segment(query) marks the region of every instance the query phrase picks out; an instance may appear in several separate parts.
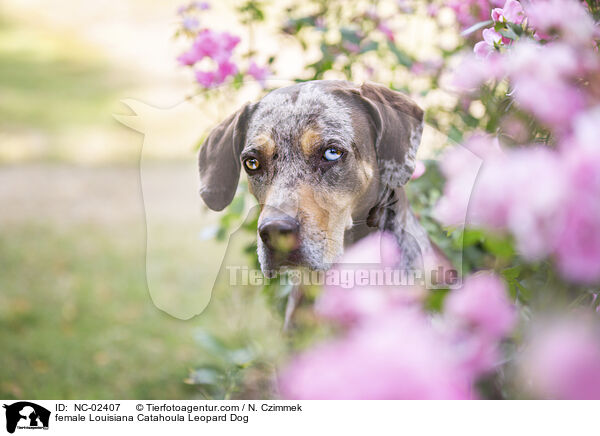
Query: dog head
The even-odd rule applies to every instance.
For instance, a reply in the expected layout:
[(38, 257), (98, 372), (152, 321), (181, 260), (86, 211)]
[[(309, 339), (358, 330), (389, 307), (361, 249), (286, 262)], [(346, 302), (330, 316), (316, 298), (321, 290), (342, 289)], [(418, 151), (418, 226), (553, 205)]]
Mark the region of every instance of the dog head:
[(224, 121), (211, 132), (200, 150), (199, 164), (202, 198), (212, 210), (222, 210), (234, 197), (241, 169), (247, 173), (250, 192), (256, 197), (261, 208), (258, 224), (258, 254), (263, 272), (269, 277), (280, 266), (299, 265), (314, 269), (326, 269), (343, 251), (345, 233), (356, 222), (364, 222), (383, 187), (398, 188), (408, 181), (414, 169), (416, 151), (420, 142), (423, 118), (423, 111), (406, 96), (379, 85), (367, 84), (360, 86), (341, 81), (312, 81), (275, 90), (256, 103), (246, 105)]

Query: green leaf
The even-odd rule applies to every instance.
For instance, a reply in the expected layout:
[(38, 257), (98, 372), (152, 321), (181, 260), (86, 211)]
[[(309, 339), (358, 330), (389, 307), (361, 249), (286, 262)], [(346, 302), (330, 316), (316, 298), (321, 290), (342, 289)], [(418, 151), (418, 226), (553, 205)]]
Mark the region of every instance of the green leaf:
[(354, 44), (359, 45), (361, 41), (361, 39), (358, 35), (356, 31), (356, 30), (344, 27), (340, 29), (342, 40), (347, 41)]
[(522, 270), (522, 266), (521, 265), (517, 265), (512, 267), (504, 269), (501, 273), (507, 281), (516, 280), (519, 276)]
[(377, 50), (379, 45), (378, 44), (376, 41), (371, 41), (373, 40), (369, 41), (361, 47), (360, 51), (360, 55), (361, 54), (371, 51)]
[(228, 351), (226, 347), (218, 338), (208, 331), (204, 329), (198, 329), (195, 333), (194, 338), (199, 345), (206, 350), (209, 351), (215, 355), (224, 355)]
[(188, 384), (212, 385), (216, 385), (220, 383), (223, 377), (218, 370), (208, 367), (202, 367), (197, 369), (190, 372), (189, 377), (184, 381)]
[(523, 27), (514, 23), (510, 23), (510, 21), (507, 25), (516, 35), (521, 36), (523, 35), (524, 31)]
[(507, 29), (502, 29), (498, 32), (503, 36), (506, 37), (512, 40), (516, 40), (520, 38), (519, 37), (511, 28), (505, 28)]
[(484, 27), (485, 27), (493, 23), (493, 21), (491, 20), (487, 20), (485, 21), (479, 22), (473, 25), (461, 32), (461, 36), (468, 36), (468, 35), (477, 31)]
[(487, 234), (483, 242), (484, 248), (492, 254), (498, 257), (506, 259), (510, 259), (515, 255), (515, 251), (512, 242), (510, 238)]
[(519, 265), (508, 268), (501, 271), (501, 274), (504, 278), (509, 288), (509, 293), (512, 299), (516, 299), (518, 297), (519, 291), (518, 279), (521, 273), (522, 269), (522, 265)]
[(480, 243), (484, 240), (484, 231), (477, 229), (465, 229), (463, 236), (463, 242), (464, 246), (469, 246), (474, 245)]
[(430, 291), (425, 302), (425, 306), (426, 310), (434, 312), (441, 312), (443, 307), (443, 303), (447, 294), (450, 292), (446, 289), (437, 289)]
[(463, 134), (455, 125), (451, 125), (449, 129), (448, 136), (448, 138), (452, 141), (456, 143), (461, 143), (463, 140)]
[(473, 129), (479, 126), (479, 120), (471, 115), (471, 114), (463, 112), (460, 112), (459, 115), (465, 124), (469, 127)]
[(405, 52), (400, 49), (399, 49), (397, 45), (390, 41), (388, 41), (388, 47), (396, 57), (399, 63), (404, 66), (408, 68), (412, 66), (413, 62), (412, 58)]
[(241, 194), (243, 195), (237, 195), (233, 200), (228, 209), (229, 212), (235, 215), (240, 216), (244, 210), (245, 202), (245, 195)]
[(249, 365), (255, 358), (253, 351), (249, 348), (240, 348), (232, 350), (228, 353), (228, 360), (232, 363), (236, 365), (241, 367), (245, 367)]

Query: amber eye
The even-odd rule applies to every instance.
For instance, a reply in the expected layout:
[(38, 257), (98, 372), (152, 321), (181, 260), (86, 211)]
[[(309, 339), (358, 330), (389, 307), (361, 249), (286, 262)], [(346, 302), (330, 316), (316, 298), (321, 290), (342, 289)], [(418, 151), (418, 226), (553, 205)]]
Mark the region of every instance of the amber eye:
[(244, 164), (247, 169), (251, 171), (256, 171), (258, 168), (259, 170), (260, 165), (258, 160), (254, 158), (249, 158), (245, 160), (244, 159)]

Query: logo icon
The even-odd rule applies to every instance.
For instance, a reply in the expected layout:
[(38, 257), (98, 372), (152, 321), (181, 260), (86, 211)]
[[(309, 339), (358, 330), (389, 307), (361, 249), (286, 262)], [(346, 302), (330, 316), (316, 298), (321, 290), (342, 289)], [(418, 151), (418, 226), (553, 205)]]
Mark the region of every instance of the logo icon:
[(43, 407), (31, 402), (22, 401), (7, 405), (2, 405), (6, 410), (6, 428), (9, 433), (14, 433), (15, 429), (48, 429), (50, 416), (51, 412)]

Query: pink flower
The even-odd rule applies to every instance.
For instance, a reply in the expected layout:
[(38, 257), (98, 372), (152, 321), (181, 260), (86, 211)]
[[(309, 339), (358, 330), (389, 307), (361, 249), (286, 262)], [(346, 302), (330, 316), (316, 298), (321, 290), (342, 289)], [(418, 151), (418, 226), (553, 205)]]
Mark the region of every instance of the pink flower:
[(259, 82), (263, 86), (264, 86), (266, 78), (270, 75), (270, 71), (269, 71), (268, 67), (259, 67), (253, 59), (248, 67), (247, 74), (249, 75)]
[(360, 47), (359, 45), (348, 41), (344, 41), (342, 45), (343, 45), (344, 49), (351, 53), (356, 54), (360, 52)]
[(413, 74), (419, 75), (423, 73), (425, 71), (424, 64), (420, 62), (415, 62), (411, 65), (410, 70)]
[[(392, 270), (400, 263), (401, 254), (397, 240), (391, 233), (374, 233), (357, 242), (348, 249), (337, 263), (327, 272), (325, 288), (317, 300), (315, 306), (316, 313), (324, 317), (347, 325), (362, 321), (369, 316), (374, 316), (396, 306), (403, 306), (420, 300), (423, 296), (423, 289), (416, 286), (393, 286)], [(329, 276), (337, 281), (329, 280)]]
[(502, 78), (505, 73), (501, 53), (495, 52), (486, 42), (482, 41), (475, 45), (478, 46), (477, 51), (484, 50), (480, 53), (466, 55), (453, 71), (450, 81), (450, 86), (458, 91), (463, 92), (470, 91), (478, 87), (487, 81)]
[(500, 152), (496, 141), (488, 136), (474, 135), (463, 144), (446, 150), (440, 160), (441, 170), (446, 179), (443, 195), (435, 207), (434, 216), (443, 224), (447, 226), (463, 226), (465, 223), (470, 200), (483, 159)]
[(210, 57), (218, 63), (227, 61), (232, 55), (232, 51), (240, 41), (239, 37), (230, 34), (226, 32), (218, 32), (208, 29), (203, 29), (197, 36), (190, 50), (182, 54), (178, 59), (183, 65), (192, 65), (206, 57)]
[(538, 328), (521, 362), (521, 371), (525, 384), (535, 396), (550, 399), (600, 399), (600, 345), (598, 332), (583, 320), (568, 319), (549, 322)]
[(224, 57), (222, 53), (226, 53), (224, 42), (225, 42), (220, 33), (208, 29), (204, 29), (199, 33), (194, 42), (192, 49), (197, 53), (199, 60), (205, 57), (217, 58)]
[(182, 25), (185, 30), (189, 31), (193, 31), (197, 29), (199, 25), (199, 22), (197, 18), (188, 16), (184, 16), (182, 20)]
[[(560, 157), (545, 147), (530, 147), (490, 157), (483, 163), (472, 193), (467, 221), (473, 225), (490, 229), (507, 230), (515, 236), (518, 251), (527, 259), (538, 259), (550, 253), (557, 235), (567, 189)], [(531, 174), (536, 174), (536, 178), (532, 179)]]
[(228, 60), (224, 60), (218, 64), (217, 76), (219, 83), (222, 83), (227, 77), (232, 76), (236, 74), (238, 70), (237, 66), (232, 61)]
[(527, 40), (523, 40), (516, 43), (513, 47), (505, 61), (505, 69), (512, 78), (517, 79), (524, 76), (537, 77), (547, 80), (558, 80), (575, 76), (582, 73), (579, 64), (578, 53), (572, 46), (558, 42), (542, 45)]
[(439, 7), (438, 5), (434, 3), (430, 3), (427, 7), (427, 15), (433, 18), (434, 18), (438, 15), (439, 11)]
[(600, 137), (600, 105), (599, 105), (579, 115), (574, 121), (574, 138), (577, 145), (582, 150), (588, 149), (592, 150), (597, 148), (597, 142)]
[(417, 160), (415, 165), (415, 169), (412, 174), (411, 179), (412, 180), (418, 179), (420, 177), (425, 173), (426, 169), (425, 165), (422, 160)]
[(497, 32), (492, 28), (484, 29), (482, 33), (484, 40), (477, 43), (474, 47), (474, 51), (477, 56), (481, 58), (485, 58), (495, 51), (495, 46), (502, 43), (502, 35)]
[(517, 24), (521, 24), (524, 19), (524, 12), (523, 8), (519, 2), (515, 0), (507, 0), (503, 8), (503, 16), (506, 21)]
[(503, 18), (503, 10), (500, 8), (496, 8), (492, 10), (491, 16), (493, 21), (496, 22), (501, 22), (501, 21)]
[[(588, 117), (593, 119), (594, 113), (578, 118), (576, 135), (577, 142), (562, 150), (565, 172), (569, 181), (569, 196), (564, 205), (565, 218), (561, 225), (561, 231), (555, 242), (556, 260), (559, 270), (565, 278), (578, 283), (595, 283), (600, 282), (600, 201), (600, 150), (597, 146), (597, 136), (587, 143), (586, 134), (583, 130), (587, 128)], [(598, 129), (598, 123), (593, 127), (590, 123), (589, 129)]]
[[(563, 218), (565, 200), (568, 195), (568, 183), (561, 157), (555, 152), (543, 147), (532, 147), (504, 152), (492, 145), (491, 139), (475, 136), (465, 143), (466, 148), (458, 147), (446, 153), (442, 159), (441, 169), (447, 180), (442, 197), (434, 209), (434, 215), (445, 225), (458, 226), (467, 221), (470, 225), (499, 231), (506, 231), (514, 235), (518, 251), (527, 259), (538, 259), (551, 253), (561, 228), (560, 223)], [(474, 151), (484, 159), (483, 163), (475, 156), (469, 155), (469, 151)], [(533, 180), (531, 174), (537, 174)]]
[(185, 13), (195, 9), (200, 10), (206, 10), (210, 8), (210, 4), (206, 2), (192, 2), (188, 4), (181, 6), (177, 9), (179, 15), (181, 15), (185, 14)]
[(503, 338), (516, 326), (517, 318), (514, 305), (509, 301), (506, 288), (502, 280), (491, 273), (479, 273), (466, 279), (462, 288), (451, 292), (445, 303), (445, 313), (458, 322), (486, 335), (491, 338)]
[(480, 41), (475, 44), (474, 48), (474, 52), (477, 57), (481, 58), (485, 58), (490, 54), (494, 52), (494, 47), (489, 45), (486, 41)]
[(365, 11), (364, 16), (370, 20), (374, 21), (378, 21), (379, 19), (379, 15), (376, 8), (373, 6), (371, 6)]
[(559, 133), (564, 131), (573, 119), (584, 107), (586, 103), (584, 95), (574, 84), (575, 80), (582, 72), (577, 52), (570, 46), (560, 43), (554, 43), (541, 46), (532, 42), (524, 41), (515, 44), (505, 62), (507, 70), (514, 88), (514, 98), (522, 107), (533, 114), (541, 121), (552, 127)]
[(363, 238), (346, 250), (342, 257), (336, 263), (333, 268), (350, 265), (361, 266), (386, 266), (391, 267), (396, 265), (400, 262), (401, 256), (401, 252), (397, 241), (394, 235), (384, 232), (385, 233), (375, 232)]
[(328, 287), (317, 300), (315, 306), (315, 312), (320, 316), (346, 326), (357, 324), (381, 315), (396, 307), (408, 307), (415, 303), (420, 302), (424, 297), (425, 289), (416, 286), (412, 287), (368, 286), (358, 286), (348, 289), (340, 287)]
[(387, 23), (386, 23), (382, 21), (378, 24), (377, 29), (384, 34), (389, 41), (393, 42), (394, 40), (394, 34), (392, 30)]
[(326, 28), (326, 21), (324, 17), (320, 16), (315, 19), (315, 28), (319, 30), (325, 30)]
[(588, 204), (589, 199), (575, 195), (576, 200), (569, 204), (566, 213), (567, 217), (564, 223), (563, 231), (558, 238), (556, 244), (556, 258), (558, 269), (564, 277), (574, 282), (583, 283), (600, 283), (600, 207), (597, 202), (598, 196)]
[(206, 88), (210, 88), (214, 86), (216, 82), (216, 78), (217, 76), (216, 72), (212, 71), (199, 71), (195, 72), (196, 80), (202, 87)]
[(226, 32), (223, 32), (219, 35), (222, 37), (223, 41), (223, 45), (225, 50), (230, 52), (237, 46), (240, 41), (240, 38), (234, 35), (230, 34)]
[(591, 16), (580, 1), (574, 0), (549, 0), (545, 1), (537, 0), (529, 3), (526, 7), (526, 12), (529, 24), (546, 39), (551, 35), (557, 33), (565, 39), (577, 43), (587, 44), (594, 34), (595, 28), (594, 22)]
[(502, 35), (497, 32), (492, 28), (487, 28), (489, 29), (484, 29), (482, 32), (482, 36), (485, 42), (489, 45), (493, 47), (495, 43), (496, 44), (500, 44), (502, 41)]
[(226, 60), (219, 63), (216, 71), (196, 71), (196, 79), (199, 84), (205, 88), (211, 88), (218, 85), (222, 84), (228, 77), (237, 74), (237, 67), (232, 61)]
[(186, 66), (190, 66), (194, 64), (199, 60), (198, 56), (195, 52), (191, 50), (192, 51), (185, 52), (176, 59), (180, 62), (179, 63)]
[(413, 13), (413, 8), (408, 0), (397, 0), (396, 2), (398, 7), (401, 12), (408, 14)]
[(499, 7), (503, 4), (503, 0), (447, 0), (444, 5), (453, 10), (459, 23), (463, 29), (483, 21), (489, 19), (490, 10), (495, 7)]
[(492, 10), (492, 17), (493, 21), (497, 22), (504, 23), (510, 22), (518, 25), (522, 23), (525, 17), (523, 8), (519, 1), (515, 0), (507, 0), (503, 7), (504, 8), (496, 8)]
[(320, 346), (297, 357), (283, 373), (280, 382), (280, 390), (284, 398), (294, 399), (471, 399), (470, 388), (471, 380), (454, 358), (452, 350), (444, 339), (419, 312), (400, 309), (382, 316), (369, 318), (369, 321), (354, 329), (344, 338)]
[(542, 122), (553, 127), (559, 132), (565, 129), (565, 125), (570, 123), (574, 116), (582, 110), (585, 106), (585, 97), (580, 90), (568, 83), (557, 80), (545, 80), (540, 77), (529, 76), (516, 78), (513, 82), (514, 86), (514, 97), (516, 102), (524, 109), (532, 113)]

